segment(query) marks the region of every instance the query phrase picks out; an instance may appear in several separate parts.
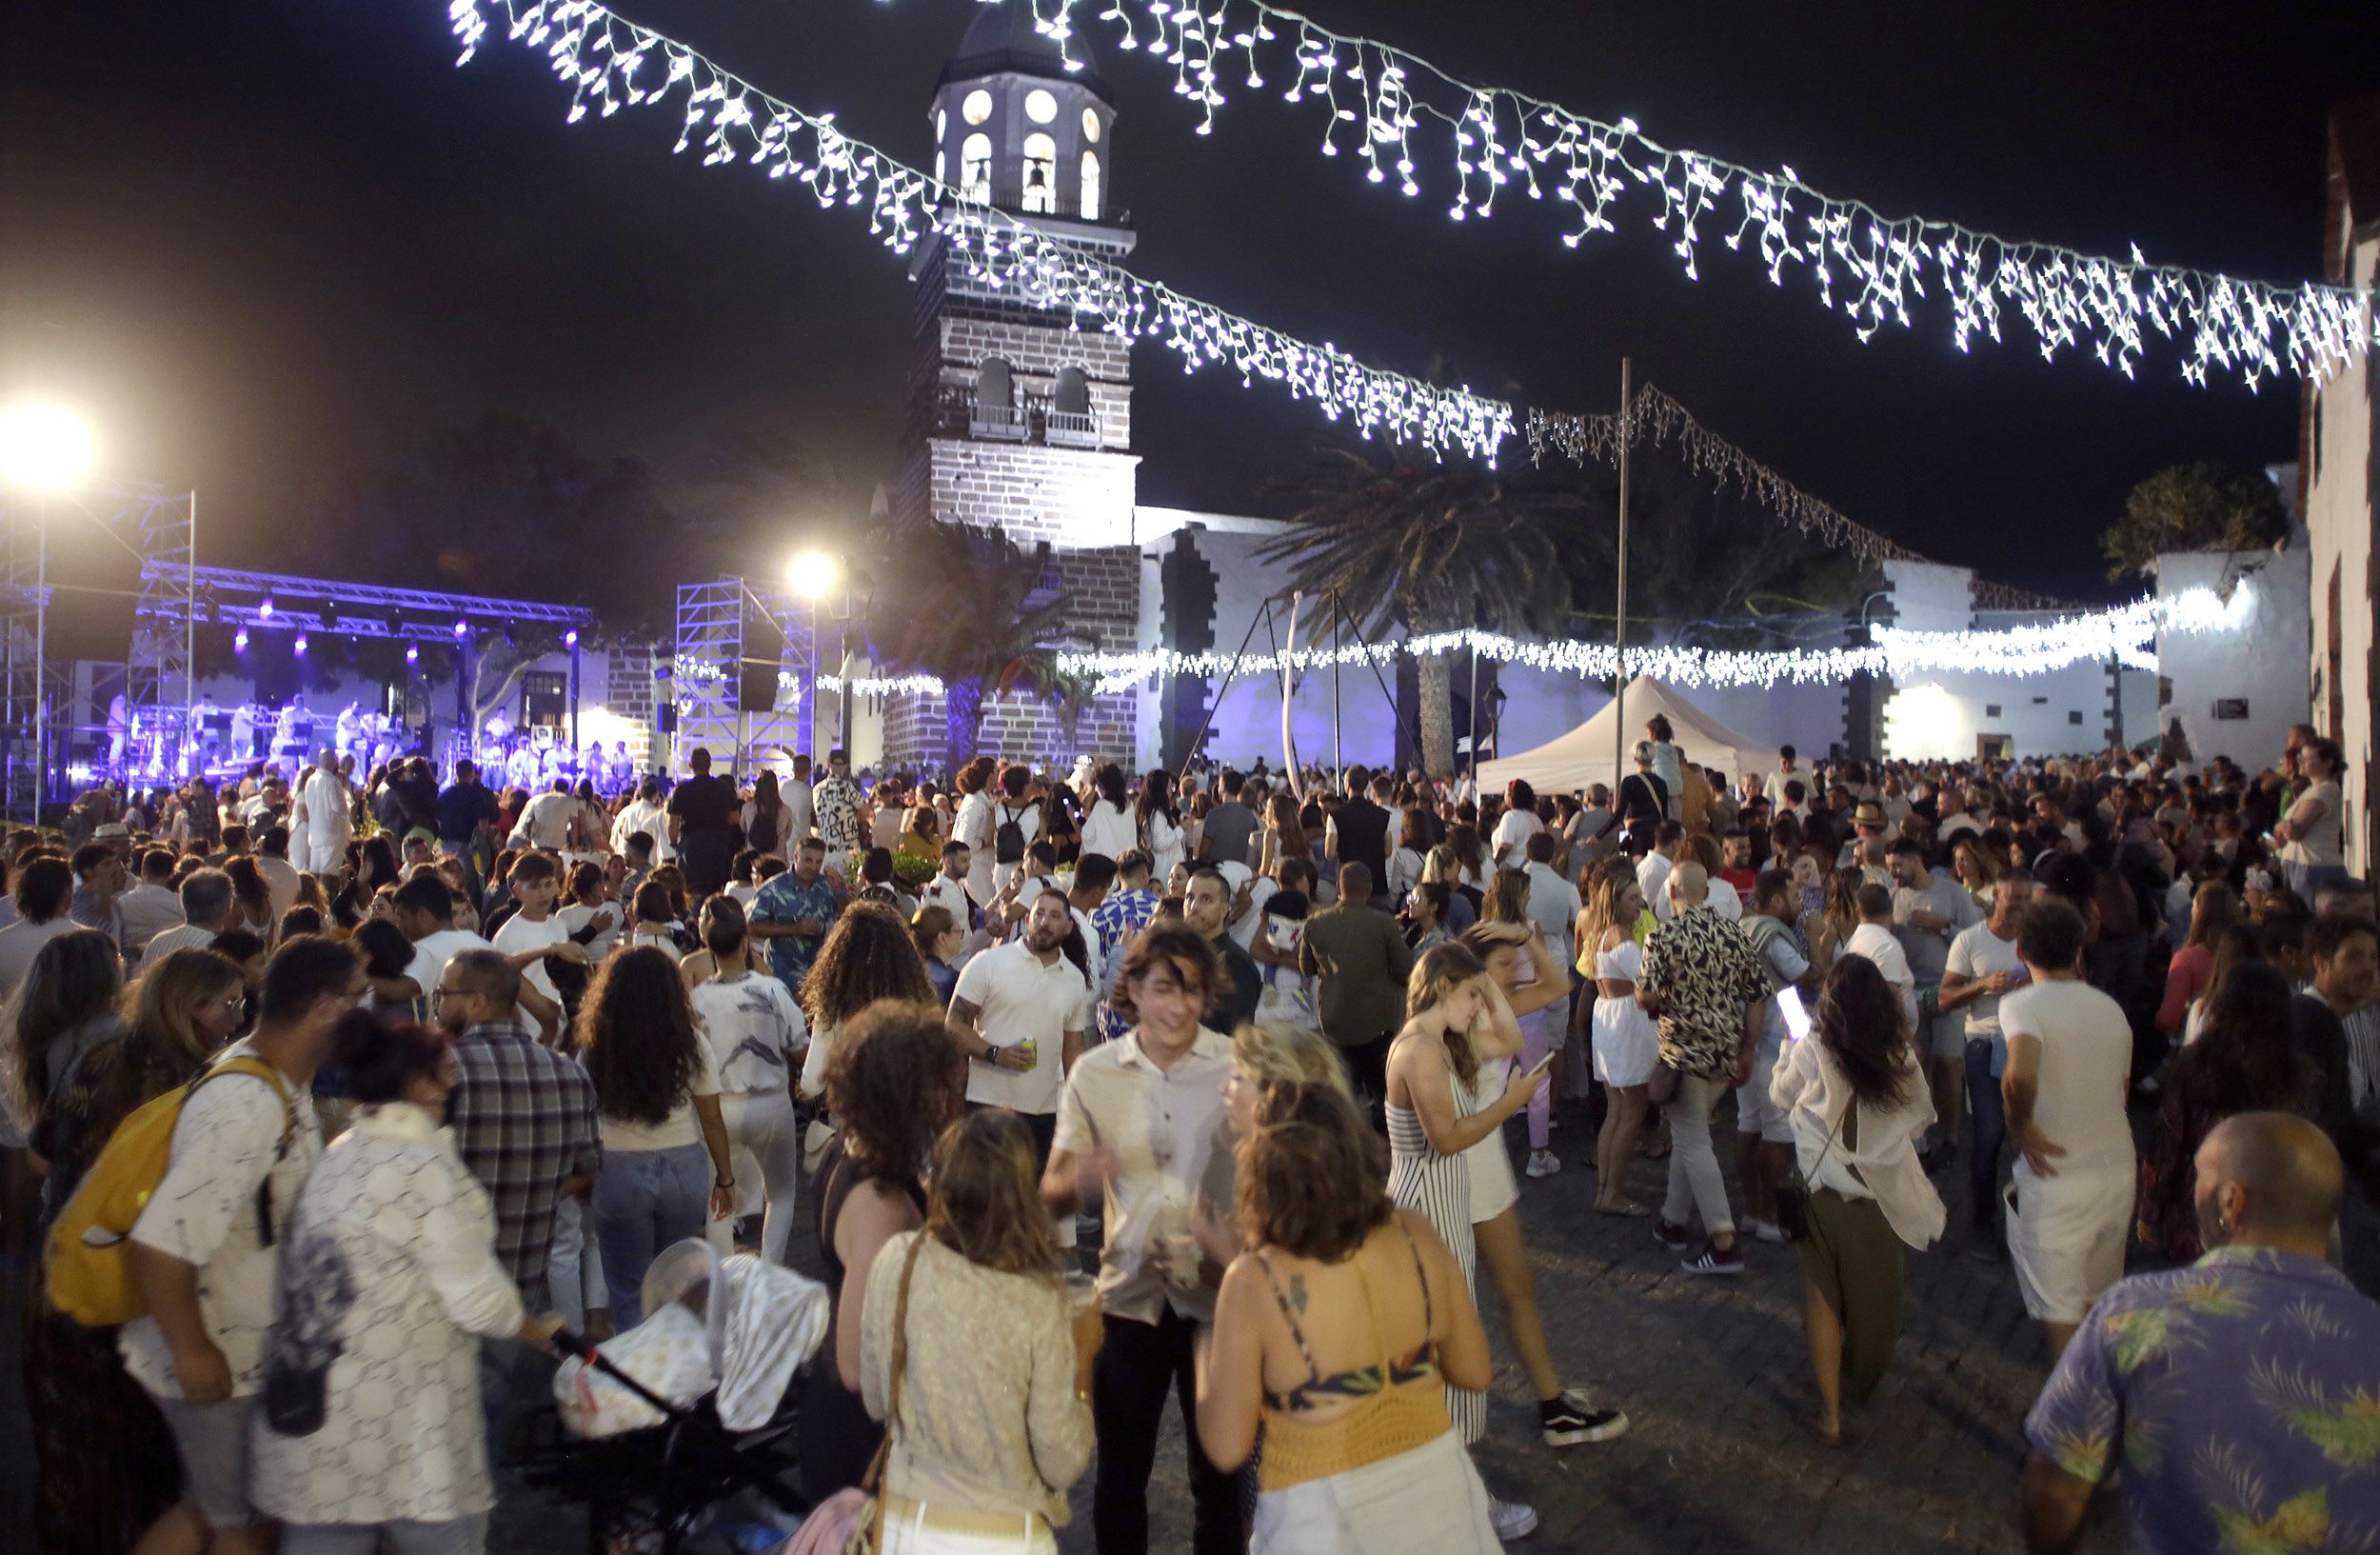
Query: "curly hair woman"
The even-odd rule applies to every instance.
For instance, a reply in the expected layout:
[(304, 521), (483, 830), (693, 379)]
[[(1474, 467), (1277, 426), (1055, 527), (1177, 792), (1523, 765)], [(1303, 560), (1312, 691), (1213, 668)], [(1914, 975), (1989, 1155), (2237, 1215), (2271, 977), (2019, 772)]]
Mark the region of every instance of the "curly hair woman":
[(642, 1320), (642, 1280), (660, 1249), (702, 1232), (707, 1219), (731, 1217), (735, 1202), (730, 1148), (719, 1100), (720, 1085), (708, 1045), (696, 1028), (686, 988), (669, 956), (648, 947), (623, 950), (602, 969), (582, 1007), (576, 1029), (576, 1044), (597, 1094), (604, 1159), (590, 1200), (615, 1323), (623, 1330)]
[(932, 985), (911, 931), (894, 907), (879, 901), (854, 900), (828, 931), (797, 994), (809, 1027), (810, 1044), (799, 1085), (804, 1097), (821, 1094), (841, 1027), (859, 1011), (883, 999), (929, 1004), (934, 998)]
[(1805, 1325), (1819, 1405), (1809, 1427), (1825, 1445), (1840, 1444), (1842, 1398), (1863, 1403), (1880, 1380), (1897, 1340), (1905, 1245), (1922, 1249), (1940, 1237), (1946, 1213), (1914, 1150), (1935, 1116), (1896, 992), (1869, 959), (1847, 955), (1836, 962), (1824, 983), (1810, 1037), (1788, 1045), (1771, 1082), (1771, 1099), (1787, 1114), (1807, 1192), (1807, 1235), (1799, 1244), (1805, 1288)]
[(825, 1099), (843, 1128), (825, 1147), (812, 1179), (819, 1211), (818, 1245), (833, 1306), (828, 1334), (812, 1363), (801, 1412), (800, 1458), (804, 1494), (814, 1504), (859, 1483), (883, 1433), (861, 1402), (863, 1314), (871, 1269), (888, 1239), (924, 1225), (926, 1199), (922, 1184), (937, 1137), (959, 1113), (964, 1091), (964, 1065), (936, 1007), (923, 1001), (882, 1000), (851, 1012), (823, 1078)]

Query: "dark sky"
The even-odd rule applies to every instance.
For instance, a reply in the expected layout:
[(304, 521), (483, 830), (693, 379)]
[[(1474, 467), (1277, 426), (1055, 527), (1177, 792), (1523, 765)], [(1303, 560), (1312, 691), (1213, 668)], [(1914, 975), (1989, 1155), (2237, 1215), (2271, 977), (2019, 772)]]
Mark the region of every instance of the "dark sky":
[[(202, 561), (266, 561), (345, 472), (386, 463), (429, 429), (500, 409), (547, 416), (591, 451), (638, 453), (674, 473), (722, 432), (789, 433), (844, 472), (855, 517), (897, 439), (911, 314), (901, 266), (852, 222), (747, 169), (670, 156), (675, 109), (565, 126), (565, 94), (529, 53), (498, 40), (460, 71), (442, 0), (244, 0), (231, 6), (8, 0), (0, 108), (0, 395), (37, 390), (81, 404), (103, 427), (111, 472), (202, 491)], [(1776, 291), (1755, 265), (1709, 245), (1696, 284), (1644, 222), (1566, 249), (1555, 211), (1516, 200), (1491, 223), (1451, 224), (1444, 180), (1410, 202), (1314, 153), (1319, 127), (1268, 92), (1239, 95), (1207, 138), (1150, 62), (1101, 51), (1119, 107), (1110, 197), (1136, 214), (1140, 271), (1276, 326), (1414, 371), (1441, 352), (1471, 385), (1560, 407), (1607, 408), (1623, 350), (1712, 425), (1854, 517), (1932, 554), (2032, 588), (2104, 594), (2095, 537), (2135, 480), (2177, 459), (2291, 457), (2296, 385), (2185, 387), (2167, 347), (2130, 384), (2079, 350), (2044, 365), (2025, 335), (1960, 356), (1936, 312), (1865, 346), (1797, 280)], [(1315, 0), (1319, 20), (1401, 44), (1448, 69), (1644, 125), (1656, 138), (1765, 167), (1789, 162), (1818, 188), (1996, 231), (2291, 281), (2319, 268), (2326, 103), (2380, 85), (2370, 0), (2249, 6), (2184, 0), (1555, 5), (1546, 0)], [(973, 0), (623, 0), (624, 10), (922, 166), (931, 159), (923, 110)], [(1143, 502), (1246, 511), (1318, 435), (1310, 409), (1220, 374), (1184, 379), (1168, 352), (1143, 347), (1135, 419)]]

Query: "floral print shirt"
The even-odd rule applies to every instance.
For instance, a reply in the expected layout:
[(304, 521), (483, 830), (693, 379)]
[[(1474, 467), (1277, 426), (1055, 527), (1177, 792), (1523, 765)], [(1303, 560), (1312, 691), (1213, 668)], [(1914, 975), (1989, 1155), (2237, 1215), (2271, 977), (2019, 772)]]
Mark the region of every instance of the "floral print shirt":
[(2188, 1266), (2126, 1278), (2100, 1296), (2028, 1416), (2025, 1431), (2033, 1448), (2071, 1475), (2099, 1485), (2120, 1469), (2134, 1549), (2262, 1555), (2380, 1548), (2380, 1307), (2359, 1295), (2341, 1273), (2315, 1259), (2265, 1247), (2224, 1247)]
[(1646, 941), (1638, 985), (1658, 996), (1659, 1061), (1685, 1073), (1712, 1077), (1732, 1071), (1743, 1034), (1746, 1007), (1768, 996), (1771, 986), (1749, 936), (1735, 925), (1700, 907), (1684, 911), (1656, 928)]

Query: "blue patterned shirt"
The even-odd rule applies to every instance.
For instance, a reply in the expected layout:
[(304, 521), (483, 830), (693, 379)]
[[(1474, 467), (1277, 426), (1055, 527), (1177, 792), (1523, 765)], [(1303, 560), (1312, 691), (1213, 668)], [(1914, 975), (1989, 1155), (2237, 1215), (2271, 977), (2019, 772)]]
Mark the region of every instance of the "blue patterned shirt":
[[(751, 922), (788, 924), (811, 918), (829, 927), (843, 907), (843, 894), (823, 871), (806, 886), (789, 869), (771, 878), (757, 893), (750, 910)], [(797, 992), (822, 944), (824, 928), (819, 936), (807, 938), (788, 935), (764, 940), (773, 971), (788, 989)]]
[(2380, 1549), (2380, 1310), (2332, 1267), (2308, 1257), (2263, 1247), (2225, 1247), (2209, 1252), (2192, 1266), (2125, 1278), (2099, 1297), (2027, 1418), (2026, 1433), (2033, 1448), (2067, 1472), (2096, 1485), (2120, 1468), (2135, 1550), (2271, 1553)]
[[(1160, 897), (1151, 889), (1126, 890), (1118, 887), (1090, 914), (1105, 954), (1107, 970), (1106, 988), (1110, 993), (1120, 977), (1122, 961), (1131, 940), (1154, 919)], [(1098, 1042), (1115, 1041), (1132, 1028), (1133, 1023), (1104, 1000), (1098, 1009)]]

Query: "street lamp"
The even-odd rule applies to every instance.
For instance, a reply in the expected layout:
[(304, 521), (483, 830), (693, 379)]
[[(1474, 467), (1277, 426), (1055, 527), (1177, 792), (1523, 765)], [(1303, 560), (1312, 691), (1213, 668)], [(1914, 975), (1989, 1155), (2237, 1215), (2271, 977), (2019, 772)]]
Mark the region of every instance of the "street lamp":
[(68, 408), (48, 402), (25, 402), (0, 411), (0, 479), (41, 495), (64, 492), (82, 483), (89, 476), (96, 458), (96, 437), (89, 422)]
[[(55, 403), (30, 401), (0, 410), (0, 480), (32, 492), (36, 497), (37, 558), (31, 719), (34, 727), (35, 787), (32, 811), (37, 824), (48, 780), (48, 747), (43, 681), (46, 672), (47, 507), (50, 495), (68, 492), (87, 479), (96, 461), (96, 436), (89, 422), (73, 410)], [(9, 805), (13, 810), (15, 797), (12, 762), (6, 786)], [(8, 710), (11, 727), (21, 710), (11, 706)]]
[[(820, 645), (819, 617), (824, 599), (842, 584), (841, 561), (832, 554), (813, 548), (797, 553), (788, 564), (787, 578), (792, 590), (808, 603), (810, 615), (810, 657), (812, 671), (800, 718), (808, 753), (815, 762), (820, 754), (816, 751), (820, 678)], [(847, 705), (847, 692), (839, 688), (839, 730), (842, 720), (842, 708)]]

